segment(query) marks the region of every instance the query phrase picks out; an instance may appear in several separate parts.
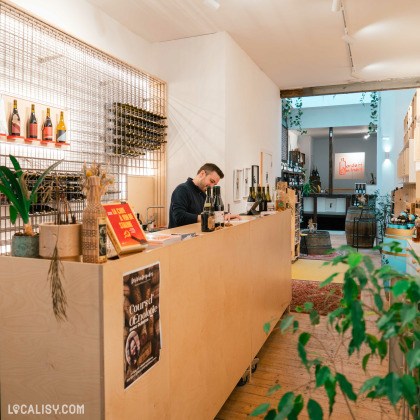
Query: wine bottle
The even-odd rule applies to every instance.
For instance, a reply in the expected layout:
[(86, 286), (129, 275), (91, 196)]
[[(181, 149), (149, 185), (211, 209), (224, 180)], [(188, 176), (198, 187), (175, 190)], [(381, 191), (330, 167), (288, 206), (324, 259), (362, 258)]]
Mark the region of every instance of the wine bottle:
[(65, 143), (66, 141), (66, 127), (64, 121), (63, 111), (61, 111), (60, 114), (60, 118), (59, 122), (57, 126), (57, 133), (56, 142), (59, 143)]
[(101, 190), (99, 177), (95, 176), (88, 177), (87, 190), (87, 205), (84, 210), (82, 216), (82, 239), (83, 261), (85, 263), (103, 263), (107, 261), (107, 254), (106, 241), (107, 237), (106, 220), (106, 211), (100, 202), (101, 198)]
[(251, 187), (252, 189), (252, 196), (254, 200), (255, 203), (256, 194), (255, 187)]
[(10, 135), (13, 136), (20, 136), (20, 118), (17, 107), (17, 100), (14, 100), (13, 111), (11, 117), (11, 126)]
[(261, 189), (262, 203), (262, 208), (263, 210), (261, 211), (267, 211), (267, 199), (265, 193), (265, 188), (263, 185)]
[(253, 187), (250, 187), (250, 190), (249, 195), (247, 201), (246, 212), (248, 213), (251, 209), (255, 202), (255, 199), (253, 195)]
[(224, 227), (224, 205), (221, 196), (220, 192), (220, 188), (219, 186), (215, 186), (214, 188), (213, 186), (214, 192), (214, 200), (215, 222), (215, 228), (222, 227)]
[(255, 199), (256, 202), (260, 201), (260, 204), (258, 205), (256, 210), (260, 212), (263, 211), (263, 205), (261, 191), (261, 187), (259, 184), (257, 187), (257, 193)]
[(46, 121), (45, 119), (43, 130), (43, 140), (46, 141), (52, 141), (53, 139), (53, 127), (52, 122), (50, 116), (50, 108), (47, 108)]
[(29, 138), (37, 138), (37, 122), (35, 114), (35, 106), (33, 103), (31, 106), (31, 113), (29, 121), (29, 131), (28, 129), (29, 134)]
[(214, 231), (215, 227), (215, 215), (212, 196), (211, 191), (211, 187), (207, 185), (207, 192), (206, 199), (204, 205), (203, 213), (201, 215), (201, 228), (203, 232), (210, 232)]

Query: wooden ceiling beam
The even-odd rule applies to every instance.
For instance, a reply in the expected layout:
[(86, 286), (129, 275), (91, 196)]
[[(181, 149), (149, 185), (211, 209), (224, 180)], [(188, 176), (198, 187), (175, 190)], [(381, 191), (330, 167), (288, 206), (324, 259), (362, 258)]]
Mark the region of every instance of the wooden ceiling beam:
[(383, 91), (400, 89), (419, 88), (420, 86), (420, 77), (413, 78), (392, 79), (377, 81), (359, 82), (347, 84), (326, 86), (289, 89), (280, 91), (280, 98), (310, 97), (309, 96), (329, 95), (351, 93), (364, 92)]

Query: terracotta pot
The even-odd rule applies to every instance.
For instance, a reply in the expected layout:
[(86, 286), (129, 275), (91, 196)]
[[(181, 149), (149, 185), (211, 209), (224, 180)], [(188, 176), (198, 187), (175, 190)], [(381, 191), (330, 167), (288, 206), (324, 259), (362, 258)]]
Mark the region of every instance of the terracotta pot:
[(25, 235), (20, 236), (14, 235), (12, 238), (12, 242), (11, 255), (15, 257), (39, 258), (39, 236), (38, 234), (34, 236), (23, 236)]
[(81, 257), (82, 251), (81, 242), (82, 224), (80, 223), (65, 225), (58, 225), (51, 223), (42, 223), (39, 228), (39, 255), (43, 258), (52, 259), (56, 243), (58, 247), (58, 255), (61, 260), (66, 261), (81, 261)]

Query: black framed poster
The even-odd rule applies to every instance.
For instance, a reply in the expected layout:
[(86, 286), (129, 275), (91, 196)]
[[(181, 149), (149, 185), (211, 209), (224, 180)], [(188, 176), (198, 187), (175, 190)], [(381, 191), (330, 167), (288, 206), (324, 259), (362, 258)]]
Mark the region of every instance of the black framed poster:
[(123, 274), (123, 300), (124, 322), (124, 389), (128, 388), (159, 361), (161, 345), (160, 322), (159, 290), (160, 286), (160, 263), (158, 262)]

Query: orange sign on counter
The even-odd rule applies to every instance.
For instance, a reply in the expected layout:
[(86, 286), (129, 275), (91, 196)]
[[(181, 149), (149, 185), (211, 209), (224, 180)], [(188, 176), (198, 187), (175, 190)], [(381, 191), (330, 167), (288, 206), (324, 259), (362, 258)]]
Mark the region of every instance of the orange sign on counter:
[(140, 251), (147, 247), (147, 240), (141, 226), (135, 217), (129, 203), (113, 203), (103, 205), (106, 211), (107, 217), (107, 227), (110, 238), (118, 254), (129, 252)]

